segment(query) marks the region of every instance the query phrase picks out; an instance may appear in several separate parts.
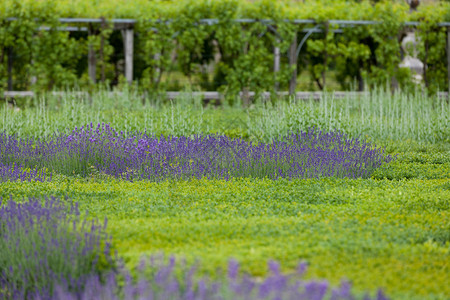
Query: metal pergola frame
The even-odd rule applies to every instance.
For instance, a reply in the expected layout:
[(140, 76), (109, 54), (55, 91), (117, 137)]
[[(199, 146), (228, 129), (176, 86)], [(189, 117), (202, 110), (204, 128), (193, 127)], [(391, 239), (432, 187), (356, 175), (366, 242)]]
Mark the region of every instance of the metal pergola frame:
[[(139, 21), (135, 19), (115, 19), (93, 18), (59, 18), (58, 21), (64, 24), (95, 24), (110, 23), (114, 24), (114, 29), (122, 31), (124, 38), (125, 60), (125, 77), (130, 84), (133, 79), (133, 62), (134, 40), (134, 25)], [(283, 22), (295, 24), (310, 24), (315, 26), (310, 28), (304, 28), (300, 31), (307, 33), (297, 45), (296, 37), (289, 51), (289, 60), (291, 65), (296, 65), (297, 60), (303, 46), (308, 38), (314, 33), (319, 33), (324, 31), (319, 26), (324, 22), (311, 19), (284, 19)], [(383, 24), (382, 21), (362, 20), (332, 20), (323, 21), (335, 25), (341, 28), (332, 29), (333, 32), (339, 33), (343, 32), (342, 28)], [(254, 23), (259, 22), (267, 25), (270, 30), (280, 38), (275, 29), (272, 25), (275, 21), (268, 19), (257, 19), (243, 18), (232, 20), (237, 23)], [(450, 22), (441, 22), (436, 25), (447, 28), (447, 51), (447, 74), (450, 90)], [(92, 81), (96, 82), (96, 68), (95, 55), (91, 46), (88, 55), (89, 75)], [(69, 26), (65, 27), (58, 27), (57, 30), (68, 31), (87, 31), (91, 36), (91, 33), (88, 27)], [(205, 18), (197, 21), (196, 24), (216, 25), (220, 23), (220, 19), (213, 19)], [(279, 70), (280, 60), (280, 51), (275, 46), (274, 53), (274, 71)], [(418, 26), (422, 23), (416, 21), (402, 22), (402, 26), (411, 27)], [(161, 22), (170, 23), (172, 20), (159, 20), (146, 20), (153, 22)], [(47, 26), (40, 26), (38, 30), (50, 30), (51, 28)], [(5, 19), (8, 21), (15, 21), (21, 18), (10, 17)], [(295, 85), (295, 80), (292, 79), (290, 85)], [(290, 87), (291, 93), (295, 88)], [(9, 65), (8, 70), (12, 69)]]

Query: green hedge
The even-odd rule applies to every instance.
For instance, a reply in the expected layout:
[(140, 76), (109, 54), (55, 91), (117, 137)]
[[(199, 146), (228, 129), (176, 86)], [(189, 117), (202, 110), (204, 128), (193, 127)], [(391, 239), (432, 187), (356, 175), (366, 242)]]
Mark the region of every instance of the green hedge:
[[(213, 277), (218, 268), (224, 269), (230, 257), (237, 258), (245, 272), (261, 277), (267, 274), (266, 261), (271, 258), (282, 262), (283, 272), (293, 272), (299, 260), (309, 262), (308, 278), (326, 278), (334, 285), (344, 278), (351, 281), (356, 291), (374, 291), (381, 287), (391, 299), (448, 299), (450, 288), (448, 283), (450, 244), (449, 178), (435, 179), (417, 179), (428, 174), (428, 169), (434, 169), (438, 164), (414, 162), (417, 167), (427, 166), (418, 177), (405, 180), (399, 172), (394, 180), (383, 179), (347, 180), (329, 178), (288, 181), (284, 180), (236, 179), (229, 181), (208, 180), (152, 182), (142, 181), (131, 183), (113, 179), (91, 180), (55, 176), (51, 182), (12, 182), (0, 183), (0, 195), (8, 200), (10, 195), (17, 199), (33, 195), (70, 196), (71, 201), (79, 202), (81, 210), (88, 211), (91, 218), (108, 218), (108, 232), (114, 238), (113, 245), (130, 269), (135, 269), (143, 255), (159, 253), (173, 254), (192, 263), (197, 259), (205, 263), (201, 264), (201, 271)], [(399, 162), (398, 171), (403, 170)]]
[[(310, 81), (323, 88), (327, 88), (324, 74), (331, 69), (335, 70), (336, 79), (344, 89), (349, 89), (356, 80), (365, 81), (371, 85), (382, 85), (393, 82), (394, 77), (402, 88), (413, 88), (409, 71), (397, 67), (401, 59), (399, 42), (405, 29), (402, 23), (406, 21), (422, 21), (418, 29), (419, 41), (418, 48), (419, 58), (427, 64), (425, 85), (432, 91), (448, 89), (446, 63), (446, 28), (436, 26), (440, 22), (448, 20), (450, 5), (446, 3), (420, 6), (418, 12), (410, 13), (407, 4), (384, 1), (374, 4), (368, 1), (311, 1), (303, 2), (265, 0), (252, 2), (233, 0), (132, 1), (71, 1), (56, 1), (7, 0), (0, 2), (0, 89), (7, 89), (7, 60), (12, 46), (14, 62), (14, 90), (47, 90), (57, 88), (85, 87), (91, 85), (87, 73), (87, 57), (88, 45), (92, 45), (98, 54), (98, 79), (116, 83), (124, 82), (123, 77), (118, 76), (117, 65), (123, 53), (121, 36), (107, 20), (114, 18), (132, 18), (137, 20), (135, 36), (135, 64), (134, 77), (139, 83), (139, 87), (147, 91), (164, 90), (168, 88), (160, 78), (168, 72), (176, 70), (191, 78), (195, 76), (210, 82), (203, 89), (216, 89), (233, 94), (246, 88), (257, 91), (272, 90), (276, 81), (280, 83), (280, 89), (286, 89), (291, 72), (286, 54), (296, 31), (300, 42), (305, 33), (301, 29), (310, 28), (311, 24), (295, 24), (284, 21), (296, 19), (313, 19), (324, 27), (325, 32), (313, 34), (302, 49), (298, 64), (299, 70), (308, 69), (311, 77)], [(104, 18), (106, 23), (90, 25), (97, 34), (88, 38), (86, 33), (71, 33), (56, 29), (62, 26), (57, 20), (62, 17)], [(367, 25), (344, 28), (343, 33), (333, 33), (334, 26), (326, 20), (381, 20), (379, 25)], [(221, 52), (221, 59), (214, 72), (214, 78), (209, 78), (204, 66), (213, 60), (213, 53)], [(251, 23), (237, 23), (232, 20), (241, 18), (270, 19), (277, 35), (261, 22)], [(273, 49), (277, 45), (282, 52), (280, 73), (273, 74)], [(198, 23), (202, 18), (214, 18), (219, 20), (218, 24), (210, 25)], [(49, 26), (51, 31), (38, 30), (39, 26)], [(10, 17), (18, 17), (14, 22), (6, 19)], [(173, 54), (176, 49), (177, 59), (173, 62)], [(38, 79), (32, 83), (32, 76)]]

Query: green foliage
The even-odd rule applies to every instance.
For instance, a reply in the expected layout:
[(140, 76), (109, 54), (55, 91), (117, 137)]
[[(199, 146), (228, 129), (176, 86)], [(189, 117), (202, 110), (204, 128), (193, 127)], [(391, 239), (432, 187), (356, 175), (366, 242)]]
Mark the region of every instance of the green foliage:
[[(81, 53), (79, 48), (83, 46), (83, 41), (76, 41), (69, 37), (68, 32), (57, 30), (61, 25), (58, 20), (58, 14), (55, 8), (54, 1), (46, 1), (39, 5), (34, 2), (26, 4), (18, 0), (11, 0), (0, 18), (0, 90), (6, 89), (7, 73), (7, 56), (12, 55), (15, 90), (27, 90), (30, 86), (38, 90), (47, 90), (57, 87), (63, 87), (74, 84), (76, 77), (74, 73), (74, 64)], [(49, 31), (39, 30), (40, 26), (50, 27)], [(5, 19), (12, 16), (17, 17), (17, 20), (9, 21)], [(32, 77), (36, 77), (36, 83), (32, 82)]]
[(51, 182), (0, 182), (0, 197), (56, 196), (78, 202), (82, 211), (87, 210), (93, 219), (108, 217), (108, 232), (113, 238), (114, 247), (130, 268), (136, 267), (143, 255), (161, 252), (186, 258), (189, 263), (197, 259), (202, 260), (201, 271), (215, 277), (217, 268), (224, 269), (231, 256), (241, 262), (244, 270), (256, 276), (267, 275), (266, 261), (271, 258), (282, 262), (283, 271), (292, 272), (300, 259), (309, 263), (308, 277), (325, 278), (336, 284), (343, 278), (349, 279), (358, 291), (373, 291), (381, 287), (394, 299), (445, 299), (450, 292), (446, 279), (450, 270), (447, 262), (450, 254), (450, 186), (449, 107), (447, 101), (439, 101), (432, 97), (410, 96), (404, 93), (393, 94), (380, 91), (359, 99), (289, 102), (259, 103), (246, 109), (234, 107), (203, 107), (201, 101), (187, 96), (167, 104), (153, 98), (144, 104), (134, 89), (122, 93), (102, 91), (93, 94), (90, 102), (75, 93), (60, 97), (49, 94), (42, 95), (44, 102), (29, 103), (17, 111), (4, 106), (0, 114), (0, 129), (8, 134), (15, 133), (20, 136), (33, 135), (44, 138), (54, 133), (92, 122), (108, 122), (120, 131), (143, 130), (157, 134), (191, 135), (197, 133), (217, 133), (259, 141), (268, 140), (288, 131), (316, 126), (324, 130), (340, 129), (354, 136), (370, 139), (386, 147), (386, 151), (397, 156), (396, 160), (374, 173), (371, 178), (354, 180), (329, 178), (300, 180), (234, 179), (229, 181), (217, 180), (165, 181), (156, 183), (147, 181), (127, 182), (112, 178), (93, 170), (86, 178), (54, 174)]
[(450, 178), (450, 152), (439, 152), (431, 154), (427, 153), (413, 152), (407, 151), (409, 152), (402, 152), (396, 159), (386, 166), (375, 171), (371, 178), (382, 179), (400, 180), (413, 178), (424, 179), (441, 179)]
[[(348, 180), (334, 179), (279, 181), (260, 179), (169, 181), (157, 183), (142, 181), (132, 183), (110, 178), (94, 178), (78, 179), (58, 175), (50, 182), (0, 183), (0, 196), (49, 195), (70, 196), (71, 200), (80, 202), (80, 209), (89, 211), (91, 218), (101, 218), (107, 214), (109, 232), (112, 236), (114, 245), (129, 267), (136, 268), (142, 255), (163, 252), (186, 258), (189, 263), (201, 258), (201, 271), (214, 275), (217, 268), (224, 269), (230, 257), (238, 259), (246, 272), (260, 277), (267, 273), (265, 262), (270, 258), (282, 261), (283, 272), (293, 271), (300, 259), (310, 264), (308, 276), (315, 278), (328, 278), (334, 285), (344, 277), (351, 280), (357, 290), (374, 290), (380, 286), (394, 299), (444, 299), (449, 292), (446, 280), (449, 270), (446, 262), (450, 254), (449, 176), (425, 180), (428, 170), (424, 169), (408, 180), (368, 179)], [(412, 164), (418, 170), (423, 162), (441, 163), (449, 167), (448, 156), (444, 153), (435, 154), (405, 153), (398, 158), (400, 163)]]
[(384, 144), (388, 141), (401, 141), (410, 140), (429, 143), (448, 142), (450, 118), (450, 107), (446, 101), (418, 95), (410, 96), (405, 93), (396, 93), (392, 94), (379, 90), (359, 99), (334, 99), (328, 95), (318, 103), (311, 100), (286, 103), (280, 102), (275, 105), (268, 104), (263, 106), (260, 110), (249, 111), (247, 126), (253, 138), (267, 141), (283, 134), (287, 131), (304, 130), (313, 126), (326, 131), (331, 131), (337, 129), (345, 132), (354, 137), (361, 137), (370, 139)]
[(418, 45), (418, 57), (428, 66), (424, 71), (424, 79), (426, 87), (431, 91), (435, 92), (439, 90), (448, 90), (447, 67), (446, 40), (447, 36), (447, 28), (437, 26), (439, 20), (445, 19), (445, 14), (447, 13), (442, 4), (438, 4), (438, 8), (434, 9), (427, 7), (419, 12), (416, 17), (420, 22), (420, 26), (418, 28), (418, 37), (421, 41)]
[(159, 135), (190, 136), (196, 134), (225, 134), (231, 137), (241, 137), (249, 140), (266, 142), (290, 132), (307, 129), (313, 127), (328, 131), (340, 130), (352, 136), (374, 141), (377, 145), (396, 146), (400, 142), (431, 144), (448, 143), (450, 135), (450, 107), (449, 102), (417, 93), (413, 96), (402, 92), (392, 93), (378, 90), (358, 99), (334, 99), (328, 94), (320, 101), (290, 101), (258, 102), (247, 109), (225, 105), (220, 107), (210, 106), (203, 107), (201, 100), (185, 94), (169, 103), (165, 103), (154, 96), (147, 98), (144, 105), (140, 96), (133, 90), (121, 92), (110, 92), (104, 90), (91, 94), (89, 101), (86, 94), (69, 93), (62, 96), (55, 96), (50, 93), (41, 95), (42, 98), (35, 99), (17, 109), (12, 109), (5, 105), (0, 106), (0, 129), (7, 134), (13, 134), (43, 138), (57, 132), (64, 132), (73, 128), (91, 123), (108, 123), (118, 130), (125, 131), (146, 131)]
[[(195, 87), (193, 78), (203, 78), (202, 89), (219, 89), (232, 98), (241, 90), (272, 91), (278, 81), (280, 89), (286, 89), (291, 72), (286, 54), (293, 38), (296, 33), (300, 41), (304, 36), (303, 29), (312, 28), (311, 24), (293, 24), (285, 20), (300, 19), (314, 19), (324, 32), (312, 34), (300, 53), (299, 70), (309, 68), (312, 82), (322, 89), (326, 89), (325, 71), (335, 69), (338, 82), (346, 89), (355, 88), (354, 82), (358, 82), (358, 88), (362, 90), (364, 80), (371, 86), (397, 82), (403, 89), (414, 87), (408, 70), (399, 69), (401, 35), (404, 30), (402, 23), (409, 20), (419, 20), (421, 24), (418, 29), (420, 38), (418, 47), (419, 57), (428, 64), (424, 84), (433, 92), (447, 88), (445, 56), (445, 30), (436, 24), (445, 20), (450, 10), (449, 4), (422, 5), (418, 11), (408, 15), (407, 4), (382, 1), (375, 4), (368, 1), (315, 1), (301, 2), (260, 0), (252, 2), (232, 0), (210, 1), (198, 1), (188, 0), (173, 2), (145, 1), (141, 0), (127, 1), (49, 1), (7, 0), (0, 4), (0, 70), (1, 89), (6, 87), (8, 51), (13, 45), (15, 90), (46, 89), (90, 85), (85, 65), (81, 75), (74, 71), (86, 57), (89, 44), (96, 52), (98, 64), (97, 79), (108, 82), (116, 80), (119, 67), (114, 65), (111, 58), (121, 52), (117, 49), (113, 49), (111, 35), (112, 26), (106, 21), (113, 18), (134, 18), (138, 20), (135, 30), (136, 44), (135, 51), (139, 65), (134, 74), (142, 90), (153, 94), (171, 87), (164, 83), (163, 76), (175, 71), (185, 75)], [(101, 25), (89, 25), (93, 35), (88, 38), (83, 35), (73, 35), (56, 29), (64, 25), (58, 22), (59, 17), (82, 17), (103, 18), (106, 22)], [(333, 32), (337, 27), (327, 21), (334, 19), (380, 21), (377, 25), (345, 26), (342, 33)], [(273, 74), (274, 47), (279, 47), (281, 54), (281, 69), (277, 74)], [(220, 56), (220, 61), (215, 65), (214, 78), (210, 78), (208, 66)], [(247, 18), (261, 20), (255, 23), (238, 23), (233, 20)], [(216, 18), (219, 23), (207, 24), (199, 20)], [(51, 27), (50, 31), (39, 30), (39, 26)], [(14, 21), (6, 21), (7, 17), (19, 17)], [(37, 80), (35, 84), (30, 83), (35, 76)], [(271, 20), (270, 25), (263, 20)]]

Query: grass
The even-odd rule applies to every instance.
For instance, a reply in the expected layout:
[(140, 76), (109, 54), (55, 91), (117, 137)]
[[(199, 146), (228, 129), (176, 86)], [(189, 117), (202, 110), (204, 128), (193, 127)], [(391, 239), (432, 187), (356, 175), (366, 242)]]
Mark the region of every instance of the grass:
[[(383, 288), (392, 299), (446, 299), (450, 293), (447, 282), (450, 272), (450, 105), (430, 97), (401, 94), (390, 95), (379, 91), (370, 98), (353, 101), (327, 99), (321, 102), (275, 103), (271, 106), (258, 103), (246, 110), (230, 105), (217, 108), (201, 106), (198, 100), (192, 99), (166, 104), (156, 102), (141, 108), (141, 100), (132, 95), (114, 98), (101, 93), (94, 95), (91, 105), (73, 102), (70, 98), (63, 98), (60, 105), (25, 107), (19, 112), (3, 109), (0, 113), (0, 126), (5, 132), (25, 136), (33, 135), (43, 138), (56, 132), (93, 122), (110, 122), (119, 130), (141, 130), (145, 127), (156, 134), (191, 135), (197, 133), (219, 133), (255, 141), (267, 141), (286, 131), (315, 125), (324, 129), (340, 129), (352, 136), (360, 136), (386, 148), (388, 152), (398, 156), (396, 160), (377, 170), (367, 179), (339, 179), (335, 178), (287, 180), (252, 179), (212, 180), (204, 179), (154, 182), (146, 181), (129, 182), (97, 174), (84, 178), (54, 174), (51, 182), (0, 182), (0, 196), (18, 199), (30, 196), (69, 196), (70, 201), (79, 202), (81, 210), (87, 209), (91, 218), (108, 217), (108, 233), (112, 235), (114, 246), (130, 268), (134, 270), (142, 256), (161, 252), (185, 258), (189, 261), (201, 260), (201, 271), (214, 277), (218, 268), (225, 269), (230, 258), (238, 259), (245, 271), (259, 277), (267, 275), (267, 259), (280, 260), (283, 272), (292, 272), (301, 260), (309, 263), (308, 278), (326, 278), (336, 285), (344, 278), (350, 279), (357, 292), (369, 291), (373, 295), (377, 288)], [(56, 98), (47, 98), (49, 104), (59, 102)]]
[(194, 134), (219, 134), (266, 142), (292, 131), (305, 130), (314, 126), (328, 131), (341, 130), (353, 137), (364, 137), (384, 146), (392, 142), (405, 141), (433, 144), (450, 143), (450, 103), (446, 100), (420, 94), (412, 95), (399, 92), (393, 94), (378, 89), (367, 97), (356, 99), (334, 99), (328, 95), (321, 101), (277, 101), (265, 103), (257, 99), (251, 107), (242, 110), (239, 100), (219, 107), (210, 105), (204, 108), (200, 100), (186, 95), (171, 102), (164, 101), (157, 98), (146, 98), (144, 106), (142, 97), (131, 91), (120, 94), (108, 94), (106, 90), (96, 93), (88, 100), (73, 94), (62, 96), (45, 95), (40, 98), (22, 104), (22, 106), (32, 106), (32, 109), (19, 108), (19, 111), (11, 109), (5, 104), (0, 111), (0, 129), (3, 133), (24, 136), (47, 137), (56, 132), (65, 132), (92, 122), (95, 124), (103, 122), (111, 124), (116, 130), (131, 131), (146, 131), (159, 135), (190, 136)]

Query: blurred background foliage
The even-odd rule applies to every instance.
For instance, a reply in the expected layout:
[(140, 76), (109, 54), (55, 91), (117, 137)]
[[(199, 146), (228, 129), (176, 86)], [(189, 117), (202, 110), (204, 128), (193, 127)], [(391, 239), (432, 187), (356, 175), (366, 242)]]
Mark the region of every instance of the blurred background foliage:
[[(418, 40), (417, 50), (419, 57), (427, 66), (423, 86), (432, 92), (448, 89), (446, 47), (446, 28), (437, 26), (439, 22), (450, 20), (450, 5), (444, 1), (424, 1), (416, 12), (409, 13), (409, 7), (405, 1), (277, 1), (200, 0), (164, 1), (124, 0), (106, 1), (4, 0), (0, 5), (0, 91), (7, 88), (9, 57), (13, 59), (13, 90), (87, 89), (94, 87), (88, 76), (87, 58), (88, 46), (94, 47), (97, 57), (97, 80), (109, 86), (121, 86), (126, 82), (123, 76), (124, 62), (123, 36), (107, 21), (114, 18), (131, 18), (137, 20), (134, 37), (134, 80), (141, 90), (151, 92), (167, 90), (182, 90), (188, 87), (194, 90), (218, 90), (234, 96), (243, 89), (255, 91), (274, 91), (277, 82), (279, 90), (287, 90), (291, 72), (287, 52), (295, 34), (299, 43), (305, 35), (302, 29), (314, 27), (312, 24), (294, 24), (284, 21), (296, 19), (314, 19), (324, 30), (312, 34), (304, 45), (298, 59), (298, 90), (360, 90), (377, 85), (394, 85), (406, 89), (415, 89), (410, 71), (398, 66), (402, 58), (400, 43), (406, 29), (401, 23), (408, 21), (422, 21), (416, 29)], [(96, 34), (88, 37), (87, 31), (73, 32), (61, 31), (58, 19), (63, 18), (103, 18), (105, 23), (89, 25)], [(336, 27), (326, 21), (335, 19), (382, 21), (378, 25), (347, 26), (340, 32), (335, 32)], [(246, 19), (273, 20), (272, 27), (276, 32), (261, 22), (251, 23), (235, 23), (233, 19)], [(274, 75), (274, 47), (279, 47), (281, 54), (281, 70)], [(208, 25), (198, 21), (207, 18), (219, 19), (218, 24)], [(47, 26), (51, 30), (39, 30), (39, 26)], [(19, 18), (11, 22), (10, 17)]]

